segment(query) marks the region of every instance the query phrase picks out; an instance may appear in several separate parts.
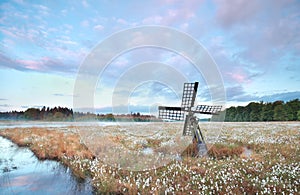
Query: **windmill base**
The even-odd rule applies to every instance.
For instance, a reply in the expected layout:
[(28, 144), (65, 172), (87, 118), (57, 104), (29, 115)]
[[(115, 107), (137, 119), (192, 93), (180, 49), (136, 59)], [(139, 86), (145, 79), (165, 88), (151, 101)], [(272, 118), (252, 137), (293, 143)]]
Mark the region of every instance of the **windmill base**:
[(198, 143), (197, 146), (197, 152), (198, 156), (197, 154), (198, 157), (202, 157), (206, 156), (208, 151), (207, 152), (207, 147), (205, 143)]
[(192, 144), (188, 152), (191, 156), (195, 157), (199, 157), (199, 158), (207, 156), (208, 151), (205, 142), (197, 141), (198, 140), (194, 138), (192, 142)]

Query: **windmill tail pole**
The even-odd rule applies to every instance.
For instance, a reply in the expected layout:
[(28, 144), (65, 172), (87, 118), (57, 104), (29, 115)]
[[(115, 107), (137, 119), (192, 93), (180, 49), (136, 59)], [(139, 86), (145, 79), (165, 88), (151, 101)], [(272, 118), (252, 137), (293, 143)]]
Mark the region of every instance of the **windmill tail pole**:
[(200, 157), (206, 156), (208, 151), (207, 152), (207, 147), (203, 136), (199, 126), (198, 124), (196, 131), (195, 132), (195, 137), (192, 139), (196, 139), (197, 147), (197, 156)]

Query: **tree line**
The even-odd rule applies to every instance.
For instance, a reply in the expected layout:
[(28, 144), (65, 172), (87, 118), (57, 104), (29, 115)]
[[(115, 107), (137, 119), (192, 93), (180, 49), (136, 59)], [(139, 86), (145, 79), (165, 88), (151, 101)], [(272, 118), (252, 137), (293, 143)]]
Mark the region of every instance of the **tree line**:
[[(258, 121), (295, 121), (300, 120), (300, 103), (299, 99), (295, 99), (287, 102), (280, 101), (270, 102), (252, 102), (245, 106), (240, 106), (227, 108), (223, 113), (220, 113), (220, 116), (226, 112), (225, 121), (231, 122), (235, 122)], [(214, 119), (218, 119), (218, 116), (213, 116)]]
[(88, 113), (80, 112), (75, 112), (74, 115), (74, 120), (79, 121), (97, 121), (116, 122), (114, 121), (123, 122), (133, 122), (131, 121), (137, 122), (139, 122), (162, 121), (154, 116), (150, 115), (143, 115), (138, 112), (136, 113), (133, 112), (129, 114), (114, 114), (110, 113), (106, 114), (98, 114), (87, 112)]
[(51, 108), (47, 107), (47, 109), (45, 106), (40, 109), (38, 108), (29, 108), (25, 111), (18, 111), (4, 112), (0, 112), (0, 119), (5, 120), (36, 120), (55, 121), (69, 121), (73, 120), (73, 110), (65, 107), (57, 107)]
[(110, 113), (108, 114), (98, 114), (87, 112), (73, 112), (73, 110), (65, 107), (58, 107), (50, 108), (45, 106), (40, 109), (38, 108), (29, 108), (25, 111), (20, 111), (0, 112), (0, 120), (31, 120), (54, 121), (125, 121), (123, 122), (130, 121), (143, 122), (156, 121), (160, 120), (154, 116), (148, 115), (143, 115), (138, 112), (136, 113), (114, 115)]
[[(156, 121), (162, 121), (154, 116), (148, 115), (143, 115), (138, 112), (136, 113), (114, 115), (110, 113), (108, 114), (101, 114), (78, 112), (73, 112), (73, 110), (65, 107), (58, 107), (50, 108), (45, 106), (40, 109), (38, 108), (29, 108), (25, 111), (20, 111), (0, 112), (0, 120), (33, 120), (56, 121), (125, 121), (137, 121), (141, 122)], [(235, 107), (233, 106), (220, 113), (220, 115), (216, 115), (212, 117), (213, 121), (220, 119), (225, 113), (225, 121), (231, 122), (262, 121), (300, 121), (300, 103), (299, 99), (295, 99), (287, 102), (280, 101), (270, 102), (252, 102), (245, 106), (239, 106)]]

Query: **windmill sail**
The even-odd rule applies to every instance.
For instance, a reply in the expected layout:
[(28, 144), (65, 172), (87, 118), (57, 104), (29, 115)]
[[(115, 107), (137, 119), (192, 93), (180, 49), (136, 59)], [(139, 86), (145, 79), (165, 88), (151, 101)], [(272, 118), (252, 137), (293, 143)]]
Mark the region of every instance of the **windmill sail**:
[(221, 110), (222, 106), (210, 105), (199, 105), (194, 108), (195, 99), (197, 94), (198, 86), (198, 82), (193, 83), (184, 83), (182, 99), (181, 107), (173, 107), (159, 106), (159, 118), (163, 119), (179, 121), (184, 121), (183, 136), (191, 136), (197, 141), (198, 151), (198, 155), (205, 155), (207, 149), (202, 132), (201, 131), (198, 123), (199, 123), (198, 119), (194, 114), (207, 114), (214, 115), (218, 114)]

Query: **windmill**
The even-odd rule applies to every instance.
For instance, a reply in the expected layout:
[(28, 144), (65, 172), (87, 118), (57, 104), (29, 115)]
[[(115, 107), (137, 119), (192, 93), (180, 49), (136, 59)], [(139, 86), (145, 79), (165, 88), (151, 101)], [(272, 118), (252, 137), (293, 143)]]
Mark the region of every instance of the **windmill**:
[(183, 136), (193, 136), (193, 141), (197, 141), (198, 156), (204, 156), (207, 152), (207, 148), (205, 143), (204, 138), (199, 126), (199, 121), (195, 114), (202, 114), (217, 115), (221, 110), (222, 106), (206, 105), (198, 105), (194, 107), (195, 100), (199, 82), (193, 83), (184, 83), (181, 107), (173, 107), (159, 106), (159, 118), (162, 119), (181, 121), (185, 120), (183, 130)]

